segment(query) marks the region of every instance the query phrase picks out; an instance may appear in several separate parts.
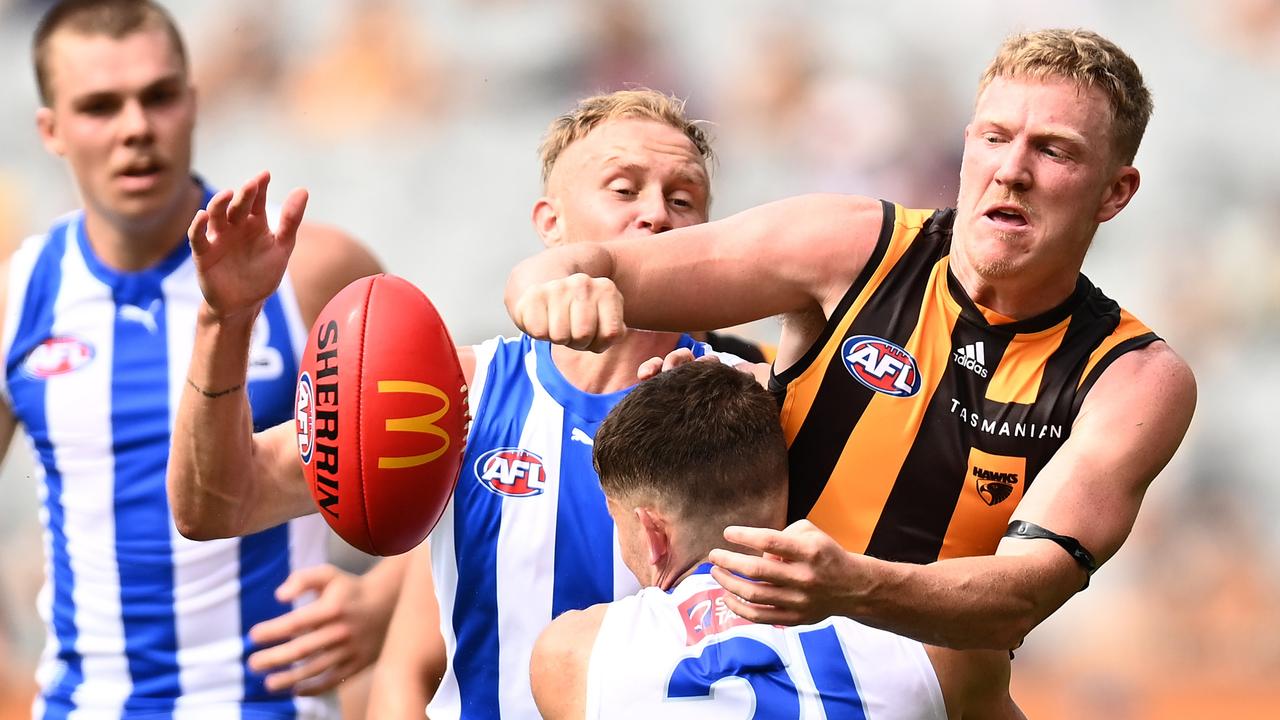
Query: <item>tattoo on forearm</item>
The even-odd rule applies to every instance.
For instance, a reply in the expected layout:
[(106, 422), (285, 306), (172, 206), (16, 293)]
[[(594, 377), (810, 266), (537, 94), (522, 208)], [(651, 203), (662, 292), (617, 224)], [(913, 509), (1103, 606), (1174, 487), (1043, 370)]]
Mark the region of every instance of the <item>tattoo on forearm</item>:
[(211, 391), (201, 387), (188, 377), (187, 382), (191, 387), (207, 398), (214, 399), (233, 393), (239, 390), (243, 387), (243, 382), (232, 387), (219, 391)]

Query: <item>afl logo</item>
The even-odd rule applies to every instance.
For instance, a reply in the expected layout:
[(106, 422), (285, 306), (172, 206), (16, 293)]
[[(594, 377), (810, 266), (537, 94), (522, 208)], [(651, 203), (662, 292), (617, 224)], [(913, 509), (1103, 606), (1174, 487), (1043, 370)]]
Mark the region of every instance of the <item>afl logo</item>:
[(487, 489), (496, 494), (508, 497), (529, 497), (542, 494), (546, 483), (546, 475), (541, 457), (533, 453), (519, 448), (498, 448), (485, 453), (475, 462), (474, 473), (478, 481)]
[(23, 362), (23, 372), (30, 377), (44, 379), (73, 372), (88, 364), (94, 358), (94, 348), (90, 345), (73, 337), (55, 337), (47, 339), (29, 353)]
[(312, 458), (314, 447), (315, 413), (314, 390), (311, 377), (305, 370), (300, 376), (297, 385), (295, 400), (295, 413), (297, 440), (300, 457), (304, 465), (309, 464)]
[(919, 391), (921, 383), (917, 362), (911, 354), (896, 344), (875, 336), (860, 335), (849, 338), (843, 343), (841, 351), (843, 361), (850, 374), (863, 385), (877, 392), (896, 397), (910, 397)]

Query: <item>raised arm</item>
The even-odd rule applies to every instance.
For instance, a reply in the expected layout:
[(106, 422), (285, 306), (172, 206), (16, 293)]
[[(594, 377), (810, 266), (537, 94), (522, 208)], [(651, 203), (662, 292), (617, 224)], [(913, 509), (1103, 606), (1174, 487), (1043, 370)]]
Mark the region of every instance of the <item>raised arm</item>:
[(233, 192), (225, 190), (214, 196), (207, 210), (198, 212), (188, 233), (205, 302), (200, 311), (188, 381), (177, 412), (168, 476), (170, 501), (179, 532), (194, 539), (236, 536), (259, 531), (314, 510), (296, 452), (296, 435), (290, 422), (254, 435), (252, 416), (244, 389), (250, 336), (253, 324), (267, 298), (275, 291), (288, 268), (308, 328), (329, 298), (352, 280), (380, 271), (376, 260), (358, 243), (335, 229), (301, 224), (307, 198), (305, 191), (295, 190), (285, 199), (275, 231), (267, 225), (266, 194), (270, 176), (264, 172)]
[(504, 300), (514, 321), (525, 333), (579, 349), (601, 350), (619, 337), (624, 326), (660, 330), (726, 327), (773, 315), (803, 312), (829, 313), (870, 256), (882, 226), (883, 212), (880, 202), (854, 196), (814, 195), (787, 199), (750, 209), (719, 221), (672, 230), (652, 237), (597, 243), (574, 243), (549, 249), (520, 263), (509, 276)]
[[(712, 553), (716, 578), (740, 599), (727, 600), (735, 611), (754, 621), (796, 624), (839, 613), (932, 644), (961, 648), (1009, 649), (1084, 586), (1087, 574), (1071, 556), (1052, 540), (1004, 538), (993, 556), (950, 559), (924, 565), (888, 562), (847, 552), (805, 520), (783, 531), (742, 528), (726, 529), (726, 539), (779, 556), (764, 558), (717, 550)], [(1012, 516), (1077, 540), (1101, 564), (1113, 556), (1128, 536), (1148, 486), (1175, 453), (1189, 425), (1196, 400), (1195, 380), (1186, 364), (1162, 342), (1121, 356), (1103, 373), (1086, 398), (1069, 438), (1037, 477)], [(769, 584), (757, 584), (733, 575), (732, 571)]]

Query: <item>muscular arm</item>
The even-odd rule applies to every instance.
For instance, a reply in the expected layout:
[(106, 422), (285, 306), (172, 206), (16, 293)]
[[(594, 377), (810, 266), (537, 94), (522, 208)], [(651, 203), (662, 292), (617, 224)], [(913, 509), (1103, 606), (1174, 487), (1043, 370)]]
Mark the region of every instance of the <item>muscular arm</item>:
[(591, 652), (608, 606), (601, 604), (582, 611), (572, 611), (564, 613), (542, 632), (535, 644), (530, 663), (531, 690), (540, 713), (549, 720), (582, 720), (586, 712), (587, 675)]
[[(1060, 547), (1048, 540), (1003, 539), (994, 556), (951, 559), (924, 565), (888, 562), (843, 551), (832, 539), (804, 521), (783, 532), (730, 527), (727, 539), (785, 557), (781, 561), (714, 550), (715, 576), (728, 589), (750, 602), (728, 599), (734, 610), (757, 622), (800, 623), (838, 613), (928, 643), (959, 648), (1010, 649), (1084, 585), (1085, 571)], [(1084, 402), (1069, 439), (1037, 477), (1013, 516), (1078, 540), (1102, 564), (1117, 551), (1130, 532), (1147, 487), (1172, 456), (1187, 430), (1195, 404), (1195, 383), (1189, 368), (1162, 342), (1118, 358), (1102, 375)], [(728, 569), (771, 584), (762, 586), (725, 573)]]
[(429, 543), (425, 542), (408, 555), (408, 565), (391, 620), (384, 646), (375, 666), (368, 715), (377, 718), (422, 718), (427, 704), (434, 695), (446, 670), (446, 655), (439, 622), (439, 608), (434, 589)]
[(948, 718), (955, 720), (1025, 720), (1025, 716), (1012, 700), (1009, 690), (1011, 672), (1010, 659), (1006, 651), (960, 651), (932, 646), (924, 646), (932, 664), (942, 691)]
[[(851, 196), (817, 195), (787, 199), (747, 210), (723, 220), (674, 230), (649, 238), (598, 243), (577, 243), (551, 248), (517, 265), (509, 278), (504, 298), (515, 323), (528, 334), (580, 349), (600, 350), (618, 337), (623, 327), (623, 297), (626, 326), (675, 331), (693, 327), (726, 327), (773, 315), (800, 312), (829, 314), (868, 259), (882, 228), (883, 212), (879, 201)], [(784, 330), (779, 355), (787, 353), (789, 340)]]
[[(306, 200), (289, 196), (282, 211), (280, 238), (265, 227), (265, 181), (260, 180), (260, 198), (250, 182), (231, 199), (220, 192), (210, 204), (210, 215), (225, 215), (229, 221), (207, 220), (211, 238), (200, 243), (205, 231), (193, 224), (193, 247), (206, 301), (199, 314), (189, 378), (177, 411), (167, 482), (173, 514), (180, 533), (197, 540), (249, 534), (314, 511), (298, 460), (292, 423), (286, 423), (254, 436), (251, 412), (243, 388), (246, 378), (250, 331), (263, 302), (276, 288), (287, 264), (307, 328), (330, 297), (349, 282), (380, 270), (376, 260), (360, 245), (340, 231), (320, 226), (298, 226)], [(292, 236), (285, 238), (291, 224), (296, 230), (296, 253)]]

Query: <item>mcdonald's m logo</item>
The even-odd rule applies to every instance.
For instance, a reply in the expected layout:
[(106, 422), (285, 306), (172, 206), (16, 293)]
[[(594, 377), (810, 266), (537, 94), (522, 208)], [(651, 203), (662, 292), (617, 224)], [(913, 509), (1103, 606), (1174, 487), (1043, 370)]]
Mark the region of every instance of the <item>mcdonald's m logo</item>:
[(413, 432), (439, 437), (442, 441), (440, 447), (430, 452), (417, 455), (393, 457), (379, 457), (377, 466), (381, 469), (399, 469), (415, 467), (434, 461), (445, 453), (450, 447), (451, 438), (448, 432), (435, 424), (447, 414), (450, 408), (450, 398), (440, 389), (432, 385), (415, 381), (395, 380), (380, 380), (377, 385), (378, 393), (412, 393), (435, 397), (441, 401), (441, 407), (437, 411), (422, 415), (404, 418), (390, 418), (385, 421), (386, 430), (392, 432)]

